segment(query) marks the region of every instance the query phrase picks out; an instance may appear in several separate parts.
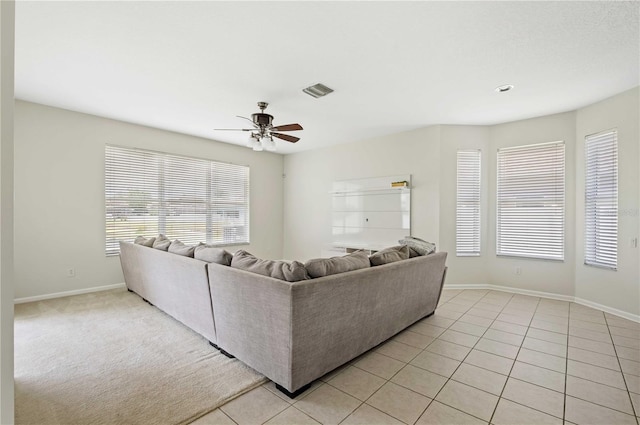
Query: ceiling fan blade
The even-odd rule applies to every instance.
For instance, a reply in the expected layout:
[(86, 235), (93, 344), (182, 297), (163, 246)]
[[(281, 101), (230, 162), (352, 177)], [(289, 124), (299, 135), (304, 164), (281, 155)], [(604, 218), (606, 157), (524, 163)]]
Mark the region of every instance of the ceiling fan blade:
[(214, 131), (255, 131), (255, 129), (214, 129)]
[(273, 132), (271, 132), (271, 135), (280, 139), (293, 143), (295, 143), (300, 140), (300, 138), (284, 134)]
[(299, 124), (295, 123), (297, 124), (293, 124), (281, 125), (271, 128), (274, 130), (279, 131), (292, 131), (303, 130), (303, 127)]
[(258, 126), (254, 123), (252, 119), (246, 117), (240, 116), (236, 116), (236, 117), (244, 119), (249, 121), (254, 127), (258, 128)]

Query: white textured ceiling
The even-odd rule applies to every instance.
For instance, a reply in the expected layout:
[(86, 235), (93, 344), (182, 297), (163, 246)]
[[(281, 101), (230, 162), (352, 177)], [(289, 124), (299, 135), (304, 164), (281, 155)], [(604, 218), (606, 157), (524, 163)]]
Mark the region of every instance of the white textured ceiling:
[[(257, 112), (256, 101), (267, 101), (275, 124), (300, 123), (305, 130), (289, 133), (302, 138), (296, 145), (277, 140), (279, 153), (292, 153), (437, 124), (493, 124), (576, 109), (638, 85), (640, 56), (639, 2), (184, 2), (95, 2), (87, 1), (53, 2), (18, 1), (16, 8), (16, 98), (231, 143), (246, 144), (246, 133), (218, 132), (214, 128), (245, 127), (245, 121), (234, 116)], [(336, 91), (321, 100), (310, 97), (300, 90), (320, 81)], [(510, 93), (497, 94), (493, 88), (506, 83), (516, 85)]]

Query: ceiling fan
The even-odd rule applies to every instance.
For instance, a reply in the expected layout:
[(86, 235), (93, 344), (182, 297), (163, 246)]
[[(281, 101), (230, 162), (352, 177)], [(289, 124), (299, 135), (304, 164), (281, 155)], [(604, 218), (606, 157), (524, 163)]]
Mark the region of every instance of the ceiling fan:
[(257, 104), (261, 112), (252, 114), (251, 119), (241, 116), (237, 116), (251, 122), (254, 128), (230, 129), (214, 129), (217, 131), (246, 131), (251, 132), (247, 146), (256, 151), (261, 151), (265, 149), (272, 151), (276, 150), (275, 143), (272, 138), (275, 137), (295, 144), (301, 138), (285, 134), (279, 132), (284, 131), (291, 131), (304, 130), (300, 124), (290, 124), (273, 126), (273, 116), (264, 112), (268, 105), (268, 102), (258, 102)]

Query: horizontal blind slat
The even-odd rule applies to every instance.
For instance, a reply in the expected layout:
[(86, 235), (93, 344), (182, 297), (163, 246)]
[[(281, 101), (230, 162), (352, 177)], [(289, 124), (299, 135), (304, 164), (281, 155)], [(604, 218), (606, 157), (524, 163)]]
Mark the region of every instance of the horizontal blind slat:
[(478, 150), (458, 150), (457, 156), (456, 227), (456, 256), (476, 256), (480, 255), (480, 202), (481, 190), (480, 185), (481, 177), (481, 152)]
[(205, 242), (209, 244), (232, 244), (249, 242), (249, 167), (217, 162), (205, 159), (185, 157), (157, 152), (107, 145), (105, 151), (106, 253), (111, 256), (119, 253), (119, 240), (132, 241), (138, 234), (150, 237), (162, 233), (171, 239), (179, 239), (186, 244)]
[(565, 148), (563, 142), (548, 143), (504, 148), (498, 150), (497, 161), (497, 255), (503, 255), (560, 260), (564, 260), (564, 235), (565, 219), (564, 214), (565, 192)]
[(605, 267), (613, 269), (617, 268), (618, 209), (618, 165), (617, 132), (616, 130), (585, 137), (585, 264)]

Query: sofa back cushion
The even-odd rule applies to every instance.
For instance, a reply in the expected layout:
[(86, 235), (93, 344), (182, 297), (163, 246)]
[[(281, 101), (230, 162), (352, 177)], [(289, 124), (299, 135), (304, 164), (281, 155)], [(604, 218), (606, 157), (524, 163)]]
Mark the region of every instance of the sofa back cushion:
[(260, 259), (243, 250), (239, 250), (233, 256), (231, 263), (231, 267), (283, 280), (293, 282), (304, 280), (309, 278), (304, 265), (296, 260), (290, 263), (285, 261), (269, 260)]
[(232, 259), (233, 255), (227, 251), (223, 249), (214, 247), (210, 247), (205, 245), (200, 245), (195, 247), (194, 254), (194, 258), (200, 260), (205, 261), (211, 263), (215, 263), (228, 266), (231, 264)]
[(171, 243), (171, 241), (164, 235), (160, 234), (157, 238), (156, 236), (154, 243), (153, 241), (153, 248), (158, 249), (163, 251), (167, 251)]
[(154, 242), (155, 242), (156, 237), (148, 238), (147, 238), (143, 236), (139, 236), (135, 238), (134, 243), (137, 244), (149, 247), (152, 247)]
[(170, 244), (168, 248), (168, 252), (188, 257), (194, 257), (195, 246), (188, 246), (176, 239)]
[(351, 254), (339, 257), (311, 259), (305, 263), (305, 267), (310, 277), (314, 278), (326, 276), (370, 267), (370, 262), (367, 254), (363, 251), (358, 251)]
[(408, 246), (400, 245), (384, 249), (373, 254), (369, 258), (371, 266), (376, 266), (407, 259), (410, 257), (410, 250)]

